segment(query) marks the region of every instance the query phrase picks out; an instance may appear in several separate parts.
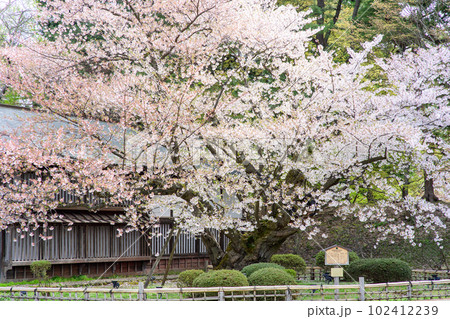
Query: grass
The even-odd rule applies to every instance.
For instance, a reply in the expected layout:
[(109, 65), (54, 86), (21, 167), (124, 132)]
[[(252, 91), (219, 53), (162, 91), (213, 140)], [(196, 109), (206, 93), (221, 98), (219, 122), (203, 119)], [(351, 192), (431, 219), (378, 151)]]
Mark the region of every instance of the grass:
[(0, 283), (0, 287), (21, 286), (40, 285), (44, 286), (49, 284), (56, 283), (72, 282), (81, 281), (91, 281), (97, 279), (95, 278), (91, 278), (84, 275), (80, 275), (82, 276), (73, 276), (69, 278), (65, 278), (57, 276), (49, 279), (40, 281), (38, 279), (16, 282), (12, 282)]
[[(448, 285), (436, 285), (424, 284), (415, 286), (411, 290), (411, 299), (407, 298), (408, 292), (408, 287), (380, 287), (374, 288), (366, 287), (366, 300), (401, 300), (405, 301), (412, 300), (426, 300), (444, 298), (450, 298), (450, 291)], [(292, 290), (293, 299), (306, 301), (335, 300), (334, 288), (321, 289), (321, 285), (326, 285), (324, 281), (301, 280), (296, 283), (301, 286), (308, 285), (312, 285), (317, 287), (317, 289), (298, 290)], [(97, 279), (84, 276), (74, 276), (69, 278), (54, 277), (44, 282), (40, 282), (37, 280), (0, 284), (0, 286), (33, 286), (44, 285), (50, 283), (65, 283), (81, 281), (92, 281)], [(202, 299), (204, 296), (200, 294), (191, 295), (193, 294), (183, 293), (180, 297), (180, 293), (148, 293), (145, 299), (174, 300), (188, 300), (194, 297)], [(78, 293), (58, 292), (42, 296), (46, 300), (51, 300), (54, 298), (57, 300), (85, 300), (85, 294), (81, 292)], [(26, 294), (19, 292), (14, 292), (14, 298), (11, 297), (9, 292), (5, 292), (0, 296), (0, 300), (34, 300), (34, 292), (29, 292)], [(341, 300), (359, 300), (359, 289), (351, 288), (346, 289), (340, 289), (338, 298)], [(225, 296), (226, 300), (253, 300), (254, 296), (247, 292), (244, 296), (242, 292), (237, 291), (232, 294), (228, 292)], [(123, 293), (113, 292), (114, 300), (138, 300), (138, 293)], [(89, 293), (88, 300), (111, 300), (111, 293)], [(264, 292), (260, 291), (256, 297), (257, 300), (264, 299), (273, 299), (274, 295), (274, 291), (266, 291), (264, 297)], [(127, 288), (137, 289), (137, 282), (129, 281)], [(282, 300), (285, 296), (285, 291), (276, 294), (276, 300)], [(127, 277), (113, 276), (105, 279), (112, 279), (125, 278)], [(345, 285), (356, 284), (353, 282), (341, 282), (340, 284)], [(157, 284), (153, 284), (148, 288), (156, 288)], [(105, 286), (100, 283), (93, 283), (97, 286)], [(214, 298), (218, 298), (214, 295), (205, 297)], [(142, 275), (142, 280), (146, 277)]]

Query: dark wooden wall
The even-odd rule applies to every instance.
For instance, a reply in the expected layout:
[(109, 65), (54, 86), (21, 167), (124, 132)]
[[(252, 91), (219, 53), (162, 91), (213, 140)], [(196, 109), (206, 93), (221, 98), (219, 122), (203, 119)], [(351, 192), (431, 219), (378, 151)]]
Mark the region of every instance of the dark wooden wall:
[[(0, 232), (0, 270), (2, 274), (2, 281), (6, 280), (31, 279), (32, 275), (29, 267), (34, 260), (49, 260), (52, 264), (49, 276), (63, 276), (88, 275), (93, 276), (119, 274), (141, 274), (152, 265), (158, 255), (162, 253), (162, 248), (172, 226), (172, 223), (162, 223), (152, 230), (153, 235), (150, 239), (148, 234), (142, 234), (135, 231), (123, 232), (122, 236), (117, 237), (119, 226), (99, 224), (82, 224), (67, 226), (59, 224), (53, 226), (46, 234), (53, 237), (48, 240), (44, 240), (39, 237), (39, 230), (35, 231), (33, 237), (26, 233), (20, 233), (17, 226), (11, 226), (5, 231)], [(206, 249), (199, 238), (186, 231), (181, 233), (178, 243), (175, 249), (175, 257), (171, 268), (180, 270), (204, 268), (205, 264), (208, 260)], [(175, 243), (173, 237), (156, 271), (164, 271), (167, 266), (168, 256)], [(216, 230), (212, 231), (225, 248), (228, 243), (225, 236)]]

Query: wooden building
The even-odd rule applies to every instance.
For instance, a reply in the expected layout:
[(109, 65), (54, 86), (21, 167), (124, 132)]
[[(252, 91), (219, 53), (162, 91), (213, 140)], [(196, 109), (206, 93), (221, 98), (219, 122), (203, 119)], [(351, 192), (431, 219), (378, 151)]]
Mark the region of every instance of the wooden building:
[[(115, 216), (123, 213), (123, 207), (115, 207), (105, 208), (95, 213), (87, 210), (82, 204), (87, 202), (91, 204), (98, 199), (94, 198), (79, 198), (68, 193), (62, 191), (55, 195), (55, 201), (61, 202), (64, 207), (56, 211), (62, 217), (51, 224), (46, 234), (52, 238), (45, 241), (39, 236), (41, 229), (37, 229), (31, 237), (26, 233), (22, 233), (18, 225), (9, 225), (7, 229), (0, 231), (0, 282), (12, 280), (21, 280), (33, 278), (30, 268), (31, 262), (39, 260), (46, 260), (51, 262), (50, 277), (57, 276), (66, 277), (78, 275), (96, 276), (118, 274), (130, 275), (135, 274), (144, 274), (154, 263), (157, 255), (162, 254), (162, 248), (172, 226), (170, 215), (162, 211), (160, 224), (143, 234), (135, 231), (123, 231), (123, 236), (118, 236), (119, 230), (126, 228), (125, 224), (118, 223)], [(176, 269), (193, 269), (204, 268), (208, 261), (206, 250), (200, 239), (189, 233), (185, 232), (179, 238), (171, 268)], [(20, 108), (0, 105), (0, 131), (17, 125), (14, 121), (15, 113), (25, 111)], [(156, 271), (162, 272), (167, 266), (168, 255), (174, 244), (173, 238)], [(215, 235), (222, 245), (227, 245), (226, 238), (216, 231)], [(25, 174), (21, 178), (30, 179), (34, 178)]]
[[(172, 221), (167, 218), (161, 218), (160, 224), (152, 229), (153, 237), (148, 233), (142, 233), (135, 231), (123, 232), (122, 236), (118, 236), (119, 229), (123, 229), (125, 225), (117, 224), (115, 217), (117, 211), (103, 211), (95, 213), (78, 210), (62, 210), (58, 212), (64, 217), (52, 224), (45, 235), (53, 237), (47, 241), (39, 238), (39, 228), (32, 237), (27, 234), (21, 234), (19, 226), (11, 225), (5, 230), (0, 232), (0, 282), (12, 280), (21, 280), (33, 278), (30, 268), (31, 262), (39, 260), (47, 260), (51, 262), (52, 266), (49, 272), (50, 277), (56, 276), (67, 277), (78, 275), (99, 276), (107, 276), (115, 274), (129, 275), (146, 273), (156, 260), (156, 256), (162, 253), (164, 242), (172, 227)], [(205, 268), (208, 262), (206, 248), (197, 237), (190, 233), (185, 232), (180, 235), (171, 268), (179, 270)], [(173, 237), (156, 271), (161, 272), (167, 267), (168, 255), (174, 244)], [(226, 238), (216, 231), (217, 238), (223, 245), (227, 245)]]

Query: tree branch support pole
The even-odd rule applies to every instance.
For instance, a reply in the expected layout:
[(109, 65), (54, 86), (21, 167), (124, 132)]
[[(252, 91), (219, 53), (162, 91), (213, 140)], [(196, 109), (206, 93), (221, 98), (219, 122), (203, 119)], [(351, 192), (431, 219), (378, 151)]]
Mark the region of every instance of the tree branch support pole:
[(166, 249), (169, 244), (171, 238), (172, 238), (174, 230), (174, 227), (172, 227), (161, 251), (155, 262), (147, 276), (147, 278), (144, 284), (144, 288), (145, 290), (148, 286), (151, 280), (151, 278), (161, 259), (164, 254)]
[(179, 239), (181, 232), (180, 228), (179, 230), (178, 228), (177, 233), (175, 239), (174, 244), (172, 248), (168, 262), (161, 285), (164, 286), (165, 283), (167, 279), (169, 270), (173, 260), (174, 255)]

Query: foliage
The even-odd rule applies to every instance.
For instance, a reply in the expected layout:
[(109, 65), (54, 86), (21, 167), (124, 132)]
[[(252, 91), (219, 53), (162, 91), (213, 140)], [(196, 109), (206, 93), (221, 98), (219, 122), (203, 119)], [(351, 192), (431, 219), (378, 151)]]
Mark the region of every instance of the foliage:
[(306, 270), (306, 264), (303, 258), (297, 255), (291, 254), (276, 254), (272, 256), (270, 262), (278, 264), (286, 268), (289, 268), (294, 270), (299, 273), (304, 273)]
[(264, 268), (271, 268), (284, 269), (284, 267), (278, 264), (272, 263), (255, 263), (257, 264), (252, 264), (245, 267), (240, 271), (247, 277), (250, 277), (254, 272)]
[[(250, 285), (257, 286), (266, 286), (289, 285), (296, 285), (296, 279), (290, 274), (286, 271), (291, 269), (287, 269), (273, 268), (269, 267), (260, 269), (252, 273), (248, 279)], [(274, 297), (266, 297), (258, 297), (257, 300), (275, 300)], [(276, 297), (276, 300), (284, 300), (284, 297)], [(284, 291), (273, 291), (274, 293), (279, 294)], [(265, 291), (264, 294), (271, 294), (271, 291)], [(258, 294), (262, 294), (264, 291), (256, 291)]]
[(351, 263), (347, 269), (348, 273), (354, 278), (363, 277), (367, 280), (377, 283), (386, 282), (394, 282), (411, 280), (412, 271), (409, 265), (405, 262), (398, 259), (390, 258), (376, 258), (374, 259), (361, 259)]
[(256, 271), (251, 274), (248, 279), (250, 285), (259, 286), (265, 286), (286, 285), (296, 285), (296, 280), (289, 274), (285, 270), (277, 268), (264, 268)]
[(284, 269), (284, 271), (290, 275), (295, 279), (297, 279), (297, 272), (293, 269)]
[(240, 272), (236, 270), (214, 270), (206, 273), (200, 274), (193, 282), (193, 287), (229, 287), (248, 286), (248, 281), (246, 277)]
[(178, 287), (192, 287), (193, 285), (194, 280), (200, 275), (204, 273), (204, 271), (199, 269), (193, 269), (191, 270), (187, 270), (180, 273), (178, 277), (177, 284)]
[(44, 260), (38, 260), (40, 261), (35, 261), (31, 263), (30, 268), (34, 276), (40, 280), (44, 280), (48, 278), (47, 273), (49, 269), (50, 271), (51, 266), (51, 262)]

